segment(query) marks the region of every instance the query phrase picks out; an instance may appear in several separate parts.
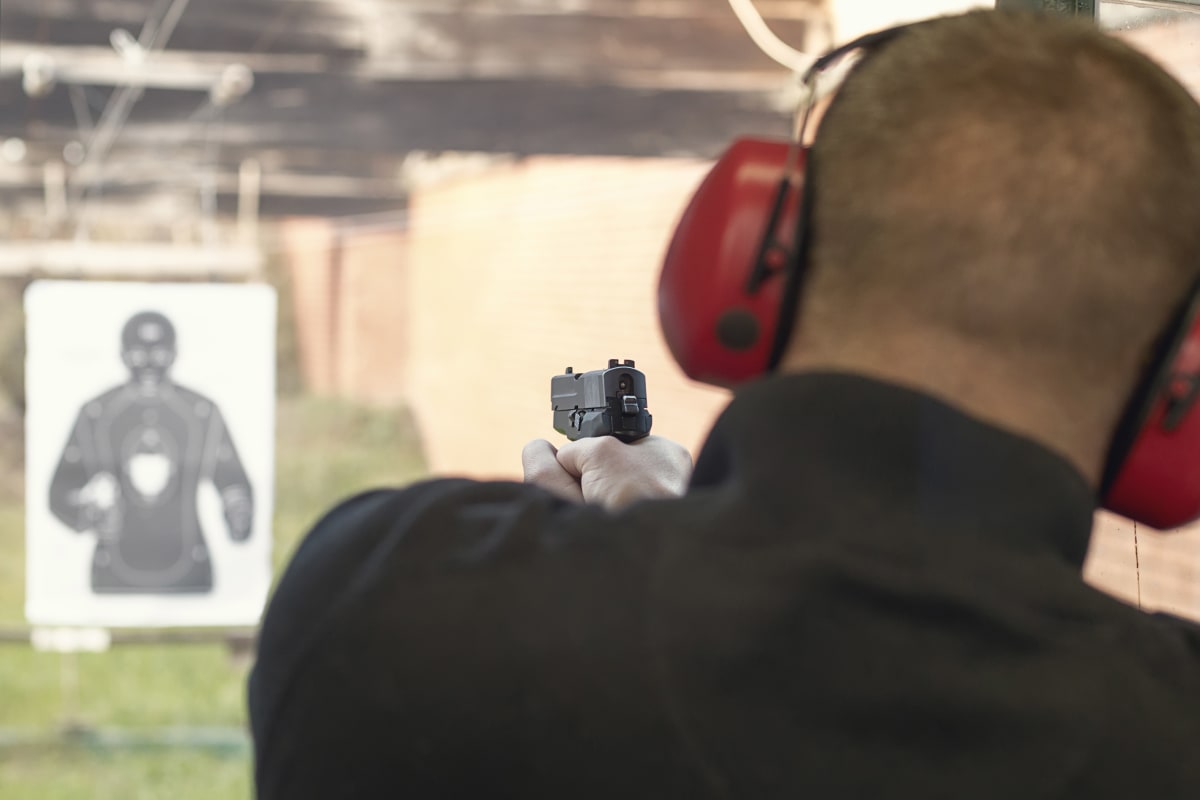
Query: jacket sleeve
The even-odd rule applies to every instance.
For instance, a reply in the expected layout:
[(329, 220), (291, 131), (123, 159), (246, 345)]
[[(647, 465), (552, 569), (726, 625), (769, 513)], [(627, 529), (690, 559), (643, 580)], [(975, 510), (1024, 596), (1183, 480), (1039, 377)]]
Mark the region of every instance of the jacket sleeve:
[[(537, 753), (549, 745), (542, 738), (571, 724), (576, 704), (585, 701), (607, 711), (588, 716), (594, 726), (624, 717), (614, 709), (644, 707), (647, 690), (642, 635), (645, 582), (640, 539), (633, 531), (611, 530), (615, 519), (591, 507), (567, 503), (523, 484), (438, 480), (401, 490), (371, 492), (344, 502), (320, 521), (299, 546), (268, 608), (261, 631), (258, 660), (248, 686), (259, 798), (285, 797), (320, 786), (343, 796), (378, 770), (397, 769), (409, 778), (407, 789), (419, 792), (424, 774), (444, 782), (463, 759), (476, 760), (477, 775), (495, 774), (505, 766), (484, 762), (501, 752)], [(335, 779), (323, 769), (342, 764)]]
[(99, 471), (92, 456), (90, 445), (91, 437), (91, 421), (81, 410), (75, 421), (71, 433), (58, 462), (49, 488), (49, 506), (53, 514), (62, 522), (73, 530), (79, 532), (91, 529), (97, 523), (97, 516), (88, 505), (80, 499), (80, 492)]
[(1200, 668), (1200, 623), (1170, 614), (1160, 612), (1151, 615), (1165, 627), (1174, 633), (1188, 650), (1193, 654), (1197, 668)]
[(219, 494), (229, 535), (235, 541), (244, 541), (251, 535), (254, 515), (254, 496), (253, 489), (230, 432), (218, 407), (210, 401), (211, 413), (209, 420), (203, 459), (205, 475), (211, 479)]

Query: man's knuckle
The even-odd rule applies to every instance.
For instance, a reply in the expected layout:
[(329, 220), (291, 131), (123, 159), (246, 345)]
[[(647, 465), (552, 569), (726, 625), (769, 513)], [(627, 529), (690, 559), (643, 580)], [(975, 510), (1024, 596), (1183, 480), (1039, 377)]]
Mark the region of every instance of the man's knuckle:
[(544, 482), (552, 479), (558, 475), (559, 471), (551, 469), (545, 466), (537, 466), (532, 469), (526, 471), (527, 480), (534, 482)]
[(612, 436), (604, 436), (595, 439), (592, 448), (599, 454), (603, 456), (607, 456), (613, 453), (620, 452), (619, 448), (625, 447), (625, 443)]

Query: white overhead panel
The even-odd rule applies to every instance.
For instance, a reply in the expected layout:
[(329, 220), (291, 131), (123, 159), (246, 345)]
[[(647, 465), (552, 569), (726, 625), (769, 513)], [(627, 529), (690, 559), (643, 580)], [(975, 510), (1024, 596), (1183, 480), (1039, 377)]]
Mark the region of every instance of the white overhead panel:
[(239, 245), (217, 245), (190, 246), (164, 243), (62, 242), (31, 242), (0, 243), (0, 276), (87, 277), (128, 277), (161, 278), (165, 276), (194, 277), (244, 278), (257, 274), (262, 264), (262, 256), (256, 248)]

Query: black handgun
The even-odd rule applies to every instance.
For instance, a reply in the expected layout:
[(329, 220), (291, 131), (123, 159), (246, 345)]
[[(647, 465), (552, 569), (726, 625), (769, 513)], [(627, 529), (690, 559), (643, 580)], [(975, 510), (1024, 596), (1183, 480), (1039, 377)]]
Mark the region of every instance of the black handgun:
[(622, 364), (616, 359), (610, 359), (607, 368), (576, 374), (570, 366), (566, 368), (565, 374), (554, 376), (551, 382), (551, 393), (554, 429), (571, 440), (611, 435), (627, 443), (649, 435), (653, 418), (648, 411), (645, 374), (636, 369), (634, 360), (625, 360)]

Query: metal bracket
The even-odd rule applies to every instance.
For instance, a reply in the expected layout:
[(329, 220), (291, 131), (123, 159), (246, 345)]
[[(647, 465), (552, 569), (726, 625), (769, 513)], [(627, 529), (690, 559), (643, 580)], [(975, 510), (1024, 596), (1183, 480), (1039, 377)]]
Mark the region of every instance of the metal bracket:
[(996, 0), (995, 7), (999, 9), (1024, 10), (1034, 10), (1063, 15), (1095, 18), (1097, 11), (1097, 0)]

